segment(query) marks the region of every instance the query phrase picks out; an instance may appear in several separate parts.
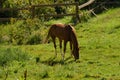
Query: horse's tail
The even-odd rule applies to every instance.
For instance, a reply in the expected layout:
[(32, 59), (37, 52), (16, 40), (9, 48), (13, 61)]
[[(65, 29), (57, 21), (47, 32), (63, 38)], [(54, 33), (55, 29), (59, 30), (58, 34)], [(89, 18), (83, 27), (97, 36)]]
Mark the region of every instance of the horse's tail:
[(50, 36), (50, 29), (45, 40), (44, 39), (44, 43), (47, 43)]

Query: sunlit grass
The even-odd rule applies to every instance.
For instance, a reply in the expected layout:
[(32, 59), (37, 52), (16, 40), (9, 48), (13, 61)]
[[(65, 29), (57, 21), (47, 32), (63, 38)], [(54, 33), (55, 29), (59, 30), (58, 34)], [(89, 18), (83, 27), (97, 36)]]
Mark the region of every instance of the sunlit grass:
[[(7, 72), (8, 74), (7, 80), (12, 80), (16, 79), (20, 80), (24, 80), (24, 73), (27, 69), (27, 79), (30, 80), (79, 80), (119, 80), (120, 78), (120, 51), (119, 52), (120, 46), (120, 22), (120, 18), (119, 14), (117, 14), (120, 10), (120, 8), (116, 9), (110, 10), (102, 14), (98, 15), (98, 17), (92, 18), (87, 22), (78, 24), (75, 27), (79, 44), (80, 50), (80, 58), (76, 63), (72, 57), (71, 58), (69, 44), (67, 44), (67, 51), (65, 55), (65, 60), (63, 64), (62, 60), (61, 55), (59, 48), (59, 44), (57, 41), (57, 51), (58, 53), (57, 58), (54, 58), (55, 53), (54, 50), (53, 43), (51, 42), (48, 44), (31, 45), (11, 46), (12, 45), (6, 46), (0, 46), (0, 53), (3, 52), (7, 54), (8, 53), (14, 54), (17, 53), (26, 54), (30, 55), (28, 60), (20, 62), (22, 61), (13, 60), (7, 64), (3, 66), (0, 66), (0, 79), (5, 79), (6, 75)], [(67, 18), (64, 19), (60, 21), (62, 22), (67, 21)], [(47, 24), (52, 24), (57, 22), (52, 21)], [(11, 49), (13, 51), (6, 51), (7, 49)]]

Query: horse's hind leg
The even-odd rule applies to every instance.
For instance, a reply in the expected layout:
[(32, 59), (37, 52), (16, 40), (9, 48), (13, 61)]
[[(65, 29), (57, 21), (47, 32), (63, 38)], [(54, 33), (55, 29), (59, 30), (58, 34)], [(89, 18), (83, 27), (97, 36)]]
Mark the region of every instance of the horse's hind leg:
[(55, 57), (57, 57), (57, 55), (56, 44), (55, 38), (56, 37), (52, 36), (53, 44), (54, 42), (55, 53)]
[(66, 47), (67, 41), (64, 41), (64, 52), (62, 56), (63, 60), (64, 60), (66, 49)]
[(60, 45), (60, 49), (61, 55), (63, 55), (62, 48), (62, 41), (63, 40), (59, 39)]

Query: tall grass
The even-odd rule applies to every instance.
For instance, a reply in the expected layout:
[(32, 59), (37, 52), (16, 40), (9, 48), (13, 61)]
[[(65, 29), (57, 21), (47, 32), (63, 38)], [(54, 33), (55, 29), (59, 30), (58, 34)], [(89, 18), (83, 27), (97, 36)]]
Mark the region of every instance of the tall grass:
[[(24, 73), (25, 69), (24, 67), (26, 66), (28, 61), (29, 61), (31, 57), (28, 53), (29, 52), (22, 51), (21, 49), (13, 47), (4, 47), (6, 46), (2, 47), (1, 45), (0, 50), (0, 79), (5, 79), (6, 80), (7, 79), (12, 80), (14, 77), (14, 80), (17, 73), (19, 75)], [(9, 79), (8, 77), (9, 75)]]
[(29, 60), (30, 56), (25, 52), (24, 52), (17, 48), (5, 48), (7, 49), (3, 48), (0, 48), (0, 55), (1, 53), (0, 58), (0, 65), (3, 66), (8, 64), (12, 62), (13, 61), (23, 62), (27, 60)]

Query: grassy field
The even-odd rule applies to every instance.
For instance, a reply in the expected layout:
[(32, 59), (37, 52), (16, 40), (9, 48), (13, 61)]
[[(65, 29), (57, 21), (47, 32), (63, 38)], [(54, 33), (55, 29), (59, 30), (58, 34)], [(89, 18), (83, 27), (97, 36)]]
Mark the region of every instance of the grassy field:
[[(61, 55), (59, 49), (59, 45), (57, 48), (58, 54), (57, 58), (54, 59), (54, 52), (53, 43), (36, 45), (31, 45), (15, 46), (9, 45), (5, 46), (1, 45), (0, 48), (0, 80), (24, 80), (25, 75), (27, 75), (26, 80), (120, 80), (120, 13), (120, 8), (115, 8), (117, 9), (112, 9), (105, 12), (101, 14), (96, 17), (90, 19), (88, 22), (84, 23), (80, 23), (75, 26), (80, 49), (80, 58), (79, 60), (75, 62), (73, 58), (70, 57), (69, 43), (67, 46), (67, 50), (64, 63), (61, 62)], [(65, 18), (65, 19), (59, 21), (59, 19), (57, 22), (69, 23), (67, 22), (70, 18)], [(56, 22), (56, 21), (52, 21), (47, 24), (57, 23)]]

